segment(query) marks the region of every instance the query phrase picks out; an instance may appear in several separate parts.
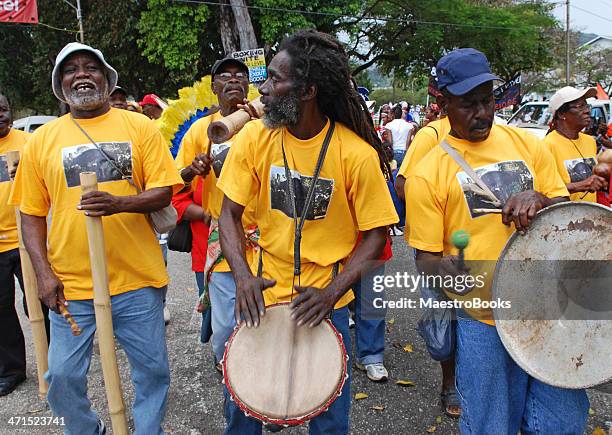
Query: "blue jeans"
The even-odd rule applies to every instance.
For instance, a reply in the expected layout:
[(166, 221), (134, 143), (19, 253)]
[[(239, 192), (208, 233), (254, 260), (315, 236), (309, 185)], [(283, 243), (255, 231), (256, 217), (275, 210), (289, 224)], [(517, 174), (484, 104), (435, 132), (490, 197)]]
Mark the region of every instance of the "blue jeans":
[(236, 324), (234, 314), (236, 291), (234, 279), (231, 272), (212, 272), (209, 284), (209, 289), (212, 312), (212, 328), (213, 332), (212, 341), (212, 347), (218, 362), (222, 360), (225, 349), (225, 344), (231, 335)]
[[(111, 297), (114, 333), (128, 357), (135, 390), (135, 397), (132, 411), (137, 435), (152, 435), (163, 434), (161, 426), (165, 414), (170, 377), (167, 353), (161, 289), (147, 287)], [(51, 341), (48, 357), (49, 369), (45, 376), (49, 386), (47, 400), (54, 415), (65, 417), (65, 435), (93, 435), (98, 433), (98, 416), (91, 408), (91, 403), (87, 395), (87, 375), (90, 365), (96, 326), (92, 300), (70, 301), (69, 310), (82, 330), (81, 336), (73, 336), (69, 325), (64, 318), (50, 311), (51, 329)]]
[(400, 166), (401, 168), (401, 165), (405, 156), (406, 152), (406, 150), (395, 150), (394, 148), (393, 152), (393, 156), (394, 160), (396, 160), (398, 169)]
[[(344, 385), (341, 394), (327, 410), (309, 422), (309, 435), (315, 435), (323, 434), (328, 435), (344, 435), (349, 433), (349, 416), (351, 400), (350, 394), (351, 366), (349, 358), (348, 370), (349, 376)], [(224, 385), (224, 412), (227, 425), (223, 435), (258, 435), (262, 433), (262, 424), (258, 420), (245, 416), (244, 412), (231, 400), (226, 387)], [(348, 322), (348, 308), (344, 307), (333, 311), (332, 323), (341, 334), (346, 348), (347, 354), (351, 356), (351, 343)]]
[(353, 286), (353, 291), (355, 295), (355, 350), (357, 362), (364, 365), (367, 364), (382, 363), (384, 359), (385, 335), (385, 330), (386, 326), (385, 322), (386, 308), (374, 308), (374, 298), (381, 298), (385, 300), (384, 290), (381, 292), (373, 292), (373, 284), (374, 276), (378, 275), (383, 276), (385, 268), (384, 264), (373, 269)]
[[(201, 343), (207, 343), (212, 335), (211, 318), (212, 314), (210, 306), (206, 311), (202, 312), (202, 322), (200, 334), (200, 339)], [(198, 287), (198, 295), (201, 297), (204, 289), (204, 272), (195, 272), (196, 283)]]
[(522, 434), (550, 434), (583, 435), (588, 415), (589, 403), (585, 390), (572, 390), (553, 387), (543, 383), (530, 376), (514, 362), (503, 346), (495, 327), (471, 319), (459, 318), (457, 331), (456, 382), (462, 410), (460, 421), (461, 434), (514, 435), (520, 430)]

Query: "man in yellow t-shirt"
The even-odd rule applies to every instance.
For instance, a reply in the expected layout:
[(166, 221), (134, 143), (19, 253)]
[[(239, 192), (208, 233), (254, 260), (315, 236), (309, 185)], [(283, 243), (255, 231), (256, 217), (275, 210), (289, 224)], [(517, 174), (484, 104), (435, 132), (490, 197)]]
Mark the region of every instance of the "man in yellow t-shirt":
[(396, 179), (394, 184), (397, 195), (403, 201), (405, 201), (405, 183), (408, 176), (415, 169), (423, 157), (446, 137), (450, 130), (450, 123), (445, 115), (443, 118), (429, 123), (417, 132), (408, 149), (401, 165), (397, 173)]
[(607, 187), (607, 180), (591, 172), (596, 163), (597, 146), (594, 137), (580, 132), (591, 124), (590, 107), (585, 99), (598, 95), (595, 87), (581, 90), (569, 86), (560, 89), (551, 97), (549, 108), (553, 116), (552, 129), (544, 139), (544, 143), (554, 157), (557, 168), (570, 194), (570, 200), (596, 202), (596, 192)]
[[(8, 205), (8, 201), (11, 187), (10, 176), (7, 163), (6, 153), (10, 151), (21, 151), (30, 134), (11, 128), (12, 120), (12, 114), (10, 104), (7, 97), (0, 93), (0, 331), (4, 331), (0, 335), (0, 397), (10, 394), (26, 377), (26, 357), (24, 337), (15, 307), (15, 278), (17, 278), (23, 293), (24, 288), (21, 268), (16, 220), (14, 207)], [(48, 338), (49, 332), (48, 311), (43, 305), (43, 312)], [(27, 306), (25, 296), (23, 300), (23, 308), (27, 314)]]
[[(20, 208), (24, 241), (37, 275), (39, 297), (51, 310), (51, 342), (49, 350), (49, 370), (45, 376), (49, 384), (48, 401), (54, 414), (65, 419), (66, 431), (73, 433), (103, 433), (104, 425), (92, 408), (87, 395), (87, 375), (92, 353), (95, 324), (91, 272), (84, 216), (102, 216), (115, 336), (126, 352), (131, 366), (135, 392), (133, 415), (136, 432), (159, 435), (165, 411), (170, 377), (168, 363), (162, 307), (162, 288), (168, 284), (168, 278), (154, 232), (146, 214), (169, 205), (173, 192), (184, 187), (165, 141), (153, 122), (143, 115), (109, 107), (109, 93), (117, 83), (117, 72), (105, 61), (101, 52), (83, 44), (69, 43), (58, 54), (52, 76), (53, 91), (58, 99), (68, 104), (70, 113), (39, 128), (25, 147), (10, 200)], [(82, 195), (79, 185), (79, 172), (96, 171), (99, 190)], [(82, 335), (73, 336), (67, 322), (58, 313), (58, 304), (66, 304), (82, 330)], [(47, 237), (47, 215), (51, 209), (51, 226)], [(126, 178), (131, 178), (141, 193)]]
[[(263, 121), (249, 122), (236, 137), (218, 183), (225, 195), (220, 221), (222, 247), (236, 281), (236, 318), (245, 320), (248, 326), (257, 326), (267, 304), (292, 300), (293, 317), (299, 326), (318, 325), (333, 309), (332, 322), (342, 335), (349, 356), (351, 352), (347, 305), (353, 297), (349, 289), (366, 269), (366, 264), (378, 258), (386, 242), (387, 226), (398, 221), (381, 167), (388, 172), (381, 143), (376, 134), (364, 103), (352, 86), (346, 54), (340, 43), (331, 36), (311, 30), (300, 31), (284, 40), (278, 53), (269, 64), (267, 80), (260, 88), (265, 109)], [(310, 421), (310, 434), (347, 434), (349, 430), (350, 387), (347, 381), (341, 394), (326, 412)], [(256, 222), (260, 230), (262, 277), (254, 276), (244, 254), (240, 221), (245, 207), (253, 199), (256, 203)], [(261, 433), (260, 423), (245, 416), (233, 402), (226, 401), (227, 433)], [(295, 248), (297, 221), (303, 222), (300, 244)], [(320, 153), (329, 133), (329, 146), (325, 155)], [(306, 199), (310, 186), (312, 201), (307, 206)], [(320, 170), (317, 182), (312, 183), (318, 165)], [(336, 276), (334, 270), (342, 263), (343, 269)], [(301, 261), (300, 273), (296, 272), (298, 256)], [(357, 245), (357, 237), (361, 231), (362, 241)]]
[[(213, 332), (212, 345), (216, 360), (216, 369), (221, 370), (220, 360), (223, 356), (225, 345), (235, 326), (234, 311), (236, 290), (229, 264), (222, 254), (219, 242), (218, 220), (221, 212), (223, 193), (217, 186), (217, 181), (232, 143), (215, 144), (209, 139), (207, 131), (210, 124), (238, 110), (238, 105), (244, 104), (249, 88), (249, 69), (242, 61), (232, 58), (225, 58), (216, 61), (211, 70), (213, 92), (218, 98), (219, 110), (195, 122), (190, 128), (183, 139), (176, 159), (176, 163), (185, 182), (191, 182), (195, 176), (204, 177), (202, 189), (203, 193), (202, 207), (211, 215), (210, 231), (208, 237), (207, 257), (204, 272), (204, 286), (203, 293), (208, 293), (211, 305), (211, 321)], [(257, 247), (257, 235), (252, 206), (248, 207), (242, 221), (246, 236), (247, 259), (252, 260), (252, 253)]]
[[(556, 169), (552, 156), (540, 141), (521, 130), (505, 126), (493, 125), (495, 102), (493, 94), (493, 80), (497, 79), (491, 72), (485, 56), (475, 49), (458, 49), (439, 60), (436, 70), (439, 88), (443, 95), (440, 102), (448, 115), (451, 131), (446, 141), (476, 172), (501, 205), (502, 214), (484, 214), (475, 209), (495, 207), (491, 201), (448, 153), (440, 145), (425, 156), (407, 182), (407, 240), (416, 250), (419, 269), (430, 275), (465, 274), (460, 268), (450, 236), (457, 230), (462, 229), (470, 233), (470, 242), (464, 253), (467, 260), (489, 260), (488, 267), (497, 260), (504, 245), (513, 232), (512, 225), (519, 231), (525, 230), (540, 209), (567, 200), (569, 195)], [(462, 410), (460, 425), (462, 433), (504, 433), (533, 432), (537, 426), (542, 433), (584, 433), (589, 404), (584, 390), (568, 390), (549, 386), (532, 377), (517, 365), (505, 349), (493, 324), (490, 310), (457, 310), (456, 382)], [(485, 285), (466, 296), (449, 295), (457, 300), (466, 297), (490, 300), (490, 283), (493, 274), (475, 270), (472, 262), (470, 275), (484, 275)], [(459, 287), (450, 290), (459, 293)]]

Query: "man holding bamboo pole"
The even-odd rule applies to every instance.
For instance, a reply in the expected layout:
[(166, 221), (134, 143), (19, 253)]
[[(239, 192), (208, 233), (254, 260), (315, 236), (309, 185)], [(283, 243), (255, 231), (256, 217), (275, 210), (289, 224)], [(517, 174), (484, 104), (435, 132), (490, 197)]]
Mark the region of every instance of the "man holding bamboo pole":
[[(23, 279), (20, 259), (17, 226), (14, 209), (7, 205), (11, 187), (7, 153), (14, 151), (21, 152), (30, 134), (11, 128), (12, 120), (12, 114), (10, 104), (7, 97), (0, 93), (0, 332), (0, 396), (9, 395), (26, 377), (26, 357), (24, 336), (19, 321), (15, 307), (15, 278), (18, 279), (20, 287), (24, 291)], [(49, 335), (48, 310), (43, 305), (43, 315), (47, 338)], [(25, 296), (23, 302), (24, 312), (28, 314)]]
[[(83, 44), (70, 43), (58, 54), (52, 76), (52, 88), (57, 98), (70, 106), (70, 113), (38, 129), (25, 150), (17, 174), (11, 202), (19, 204), (25, 244), (37, 274), (39, 298), (51, 309), (51, 346), (49, 350), (49, 369), (46, 378), (49, 383), (48, 401), (54, 414), (65, 418), (67, 433), (84, 434), (105, 433), (104, 424), (92, 409), (87, 394), (87, 374), (91, 359), (96, 327), (93, 302), (91, 262), (88, 247), (84, 215), (102, 217), (114, 333), (127, 355), (135, 388), (133, 415), (136, 434), (161, 434), (169, 384), (169, 372), (162, 307), (162, 289), (169, 281), (148, 214), (169, 205), (173, 192), (183, 187), (168, 148), (155, 125), (142, 115), (109, 107), (109, 94), (117, 82), (117, 72), (105, 61), (101, 52)], [(81, 195), (79, 174), (86, 171), (96, 172), (100, 189)], [(59, 304), (67, 305), (82, 331), (81, 335), (73, 337), (70, 327), (58, 313)], [(52, 209), (50, 230), (47, 238), (46, 217)]]

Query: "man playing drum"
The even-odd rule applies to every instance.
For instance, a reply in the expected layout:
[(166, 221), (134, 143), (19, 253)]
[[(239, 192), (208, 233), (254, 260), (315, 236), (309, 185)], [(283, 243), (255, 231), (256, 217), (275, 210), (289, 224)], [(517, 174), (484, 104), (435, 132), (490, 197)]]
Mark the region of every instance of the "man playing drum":
[[(406, 192), (408, 243), (418, 250), (417, 261), (420, 269), (431, 275), (464, 275), (450, 237), (461, 228), (470, 234), (470, 242), (464, 252), (468, 260), (489, 260), (489, 266), (497, 260), (503, 247), (514, 230), (524, 231), (540, 209), (568, 199), (569, 194), (556, 169), (552, 155), (536, 138), (518, 129), (493, 124), (494, 110), (493, 81), (498, 79), (491, 73), (487, 59), (482, 53), (470, 48), (456, 50), (441, 58), (436, 68), (439, 88), (444, 96), (439, 99), (449, 118), (451, 130), (446, 142), (458, 153), (453, 157), (441, 146), (436, 147), (422, 159), (417, 169), (408, 175)], [(456, 382), (462, 410), (460, 425), (462, 433), (487, 434), (548, 433), (583, 434), (589, 406), (585, 390), (568, 390), (549, 386), (530, 376), (513, 361), (500, 340), (490, 310), (467, 310), (457, 310)], [(483, 300), (490, 300), (491, 272), (483, 288), (473, 290), (469, 298), (476, 294)], [(478, 176), (466, 175), (468, 168), (457, 163), (462, 157)], [(484, 212), (478, 208), (501, 208), (501, 216)], [(489, 193), (476, 182), (475, 178), (483, 182)], [(460, 300), (461, 296), (450, 294), (454, 298)]]
[[(347, 305), (353, 297), (350, 287), (380, 254), (385, 244), (387, 226), (398, 221), (385, 181), (384, 151), (362, 99), (351, 85), (347, 55), (339, 42), (331, 36), (311, 30), (305, 30), (287, 38), (269, 65), (267, 80), (260, 89), (265, 109), (263, 121), (249, 122), (235, 138), (218, 184), (225, 195), (220, 221), (222, 247), (236, 281), (236, 318), (245, 320), (248, 327), (257, 327), (267, 304), (292, 300), (293, 318), (299, 327), (316, 326), (332, 311), (332, 323), (342, 335), (349, 355), (350, 347)], [(341, 395), (328, 410), (310, 421), (310, 434), (346, 434), (349, 430), (350, 382), (346, 382)], [(256, 201), (256, 221), (260, 231), (262, 277), (254, 277), (245, 257), (241, 219), (245, 207), (254, 197)], [(226, 400), (227, 433), (244, 434), (261, 433), (261, 423), (245, 416), (233, 402)], [(314, 199), (305, 217), (300, 248), (294, 245), (296, 219), (301, 217), (305, 195), (318, 168), (321, 172), (314, 189)], [(349, 259), (360, 233), (363, 239)], [(330, 143), (326, 154), (321, 153), (324, 141)], [(333, 275), (338, 263), (343, 265), (339, 274)]]

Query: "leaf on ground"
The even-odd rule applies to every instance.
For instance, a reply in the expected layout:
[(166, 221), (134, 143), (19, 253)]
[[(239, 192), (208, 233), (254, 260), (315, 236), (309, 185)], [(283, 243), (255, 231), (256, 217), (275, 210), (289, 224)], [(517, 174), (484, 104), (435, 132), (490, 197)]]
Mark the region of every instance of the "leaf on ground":
[(409, 380), (400, 379), (395, 382), (397, 385), (404, 386), (415, 386), (415, 384), (414, 382)]
[(392, 347), (399, 349), (402, 349), (403, 347), (401, 343), (402, 342), (396, 341), (394, 341), (391, 343)]
[(595, 411), (591, 408), (589, 408), (588, 413), (590, 415), (594, 415), (595, 413)]
[(606, 431), (600, 427), (596, 427), (594, 430), (592, 435), (606, 435)]
[(390, 325), (393, 325), (395, 323), (395, 319), (394, 318), (390, 318), (392, 319), (389, 319), (387, 323)]
[(379, 411), (381, 411), (385, 409), (385, 407), (381, 405), (375, 405), (374, 407), (373, 405), (371, 409)]
[(411, 344), (407, 344), (407, 345), (403, 347), (403, 350), (408, 353), (412, 353), (414, 350), (412, 345)]
[(37, 413), (41, 412), (46, 411), (46, 408), (39, 408), (41, 409), (36, 409), (28, 410), (27, 413), (30, 414)]
[(368, 397), (368, 394), (360, 392), (359, 392), (355, 394), (355, 400), (359, 400), (364, 399)]
[(196, 290), (192, 287), (188, 287), (185, 289), (189, 292), (193, 292)]
[(442, 422), (442, 418), (441, 416), (437, 416), (436, 418), (436, 422), (437, 424), (441, 424)]
[(434, 433), (436, 430), (436, 426), (430, 426), (430, 427), (426, 429), (426, 432), (430, 433)]

